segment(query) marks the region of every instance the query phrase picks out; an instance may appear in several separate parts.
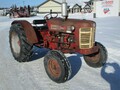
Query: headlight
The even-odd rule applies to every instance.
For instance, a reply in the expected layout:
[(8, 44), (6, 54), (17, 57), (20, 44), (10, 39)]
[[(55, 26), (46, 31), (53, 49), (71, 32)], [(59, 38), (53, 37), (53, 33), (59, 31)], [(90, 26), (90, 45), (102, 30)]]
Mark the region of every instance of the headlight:
[(68, 26), (66, 32), (68, 33), (72, 33), (73, 30), (74, 32), (75, 28), (72, 24), (71, 26)]
[(71, 31), (74, 31), (75, 29), (75, 27), (73, 26), (71, 26)]

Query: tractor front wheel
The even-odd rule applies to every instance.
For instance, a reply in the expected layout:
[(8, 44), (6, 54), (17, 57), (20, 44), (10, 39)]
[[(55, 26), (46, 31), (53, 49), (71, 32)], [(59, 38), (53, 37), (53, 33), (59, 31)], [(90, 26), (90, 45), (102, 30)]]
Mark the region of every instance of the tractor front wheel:
[(92, 67), (97, 67), (95, 68), (103, 66), (106, 62), (107, 58), (107, 50), (106, 49), (101, 43), (97, 42), (94, 44), (99, 47), (99, 48), (98, 52), (88, 55), (85, 55), (83, 56), (85, 61), (87, 64), (88, 65)]
[(52, 80), (58, 83), (62, 83), (68, 80), (70, 76), (71, 72), (71, 67), (68, 60), (67, 59), (62, 52), (56, 50), (52, 50), (48, 52), (44, 59), (44, 65), (46, 72), (51, 80)]
[(32, 45), (30, 45), (27, 41), (27, 39), (24, 31), (22, 26), (19, 24), (13, 24), (10, 29), (9, 36), (9, 40), (11, 51), (15, 59), (20, 62), (24, 62), (29, 61), (30, 57), (32, 53), (32, 49), (31, 51), (32, 47)]

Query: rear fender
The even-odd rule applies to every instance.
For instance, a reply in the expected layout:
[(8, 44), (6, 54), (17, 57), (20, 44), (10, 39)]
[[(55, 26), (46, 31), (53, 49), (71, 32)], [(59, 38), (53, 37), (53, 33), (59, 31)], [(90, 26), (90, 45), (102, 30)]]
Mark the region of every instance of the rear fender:
[(23, 28), (23, 29), (25, 32), (27, 39), (27, 41), (31, 44), (37, 43), (38, 41), (35, 31), (32, 26), (28, 21), (24, 20), (22, 20), (16, 21), (18, 20), (14, 21), (13, 20), (12, 25), (15, 24), (20, 24)]

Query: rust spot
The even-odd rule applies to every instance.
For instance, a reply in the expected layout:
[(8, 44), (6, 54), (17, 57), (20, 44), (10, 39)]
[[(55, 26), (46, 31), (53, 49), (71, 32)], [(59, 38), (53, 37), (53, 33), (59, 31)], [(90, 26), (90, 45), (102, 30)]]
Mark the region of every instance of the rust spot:
[(61, 68), (58, 62), (56, 61), (58, 60), (50, 59), (48, 63), (48, 70), (51, 76), (53, 76), (55, 78), (59, 78), (61, 74)]

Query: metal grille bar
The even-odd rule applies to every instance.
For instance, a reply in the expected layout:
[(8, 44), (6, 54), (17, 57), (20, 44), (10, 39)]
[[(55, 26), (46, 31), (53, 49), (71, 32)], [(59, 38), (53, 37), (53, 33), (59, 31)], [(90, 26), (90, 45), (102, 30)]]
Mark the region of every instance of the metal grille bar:
[(85, 49), (92, 48), (94, 44), (95, 40), (94, 37), (95, 39), (95, 29), (93, 28), (80, 28), (79, 31), (79, 48), (81, 49)]

